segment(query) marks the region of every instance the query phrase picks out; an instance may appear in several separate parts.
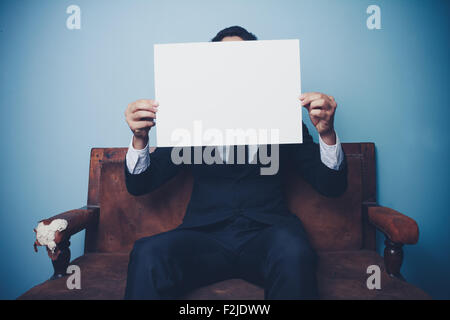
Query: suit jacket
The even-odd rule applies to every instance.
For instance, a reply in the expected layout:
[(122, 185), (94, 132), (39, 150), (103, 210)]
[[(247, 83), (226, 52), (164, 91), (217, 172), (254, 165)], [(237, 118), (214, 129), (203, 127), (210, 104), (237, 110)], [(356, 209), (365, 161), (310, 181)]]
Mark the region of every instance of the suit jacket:
[[(133, 195), (138, 196), (151, 192), (176, 175), (181, 168), (188, 166), (192, 171), (194, 183), (190, 201), (182, 224), (177, 228), (184, 228), (208, 225), (238, 215), (244, 215), (261, 222), (271, 224), (280, 224), (299, 222), (298, 218), (288, 210), (284, 197), (283, 190), (282, 176), (287, 167), (294, 168), (321, 194), (332, 197), (341, 195), (347, 187), (347, 166), (345, 157), (339, 170), (332, 170), (323, 164), (320, 157), (320, 147), (314, 141), (303, 123), (303, 144), (289, 144), (279, 145), (279, 171), (273, 175), (260, 175), (260, 167), (268, 167), (260, 164), (249, 164), (247, 160), (245, 164), (187, 164), (175, 165), (171, 159), (172, 148), (158, 148), (152, 153), (150, 164), (146, 171), (136, 175), (130, 174), (125, 164), (125, 179), (128, 192)], [(191, 155), (195, 154), (192, 147)], [(288, 166), (291, 160), (293, 166)]]

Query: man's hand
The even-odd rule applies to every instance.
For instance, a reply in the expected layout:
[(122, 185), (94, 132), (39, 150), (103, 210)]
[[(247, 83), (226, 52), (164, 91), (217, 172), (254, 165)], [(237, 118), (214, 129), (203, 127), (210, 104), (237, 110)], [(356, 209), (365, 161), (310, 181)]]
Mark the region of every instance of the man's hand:
[(317, 130), (321, 137), (324, 142), (329, 145), (333, 145), (336, 144), (336, 135), (334, 129), (334, 119), (335, 111), (337, 107), (334, 97), (321, 93), (315, 92), (310, 93), (305, 93), (300, 96), (302, 106), (308, 110), (310, 118), (313, 124)]
[(148, 100), (144, 99), (142, 100), (138, 100), (132, 103), (130, 103), (125, 111), (125, 117), (127, 123), (134, 135), (133, 140), (133, 148), (140, 150), (144, 149), (148, 142), (148, 134), (150, 129), (155, 125), (154, 120), (156, 117), (156, 113), (158, 109), (159, 104), (152, 100)]

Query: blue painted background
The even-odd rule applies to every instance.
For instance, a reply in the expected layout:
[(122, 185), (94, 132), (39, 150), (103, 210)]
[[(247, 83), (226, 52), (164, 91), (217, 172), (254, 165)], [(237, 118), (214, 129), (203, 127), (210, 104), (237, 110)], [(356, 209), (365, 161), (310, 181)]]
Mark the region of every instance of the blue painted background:
[[(339, 103), (336, 126), (342, 142), (375, 141), (377, 146), (379, 203), (406, 213), (419, 223), (421, 231), (420, 244), (406, 248), (403, 272), (409, 281), (423, 288), (437, 298), (450, 298), (450, 287), (449, 182), (449, 23), (450, 1), (378, 0), (308, 0), (282, 1), (278, 0), (176, 1), (83, 0), (63, 1), (2, 1), (0, 5), (0, 93), (1, 198), (0, 239), (2, 260), (0, 266), (0, 298), (12, 299), (52, 275), (50, 262), (43, 249), (36, 255), (32, 248), (36, 221), (86, 204), (90, 147), (128, 146), (130, 134), (122, 114), (128, 102), (153, 96), (153, 43), (208, 41), (218, 30), (231, 25), (242, 25), (262, 39), (301, 38), (302, 83), (304, 91), (320, 91), (334, 95)], [(77, 31), (66, 30), (66, 8), (72, 4), (80, 5), (82, 12), (82, 29)], [(368, 30), (366, 8), (371, 4), (380, 5), (382, 14), (382, 30)], [(71, 238), (74, 257), (82, 254), (84, 233)]]

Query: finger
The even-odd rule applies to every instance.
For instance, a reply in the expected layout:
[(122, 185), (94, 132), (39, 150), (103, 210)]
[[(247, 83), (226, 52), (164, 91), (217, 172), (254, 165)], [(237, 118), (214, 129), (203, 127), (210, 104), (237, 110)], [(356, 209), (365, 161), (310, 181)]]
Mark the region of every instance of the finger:
[(133, 131), (140, 130), (153, 127), (156, 124), (152, 121), (137, 121), (136, 123), (135, 121), (131, 127), (131, 128)]
[(315, 96), (319, 94), (320, 93), (314, 92), (306, 92), (308, 93), (304, 93), (299, 96), (299, 99), (302, 101), (311, 97), (311, 96)]
[(147, 111), (155, 113), (158, 111), (158, 107), (152, 106), (138, 106), (134, 111), (134, 113), (138, 111), (144, 110), (142, 111)]
[(320, 109), (312, 109), (309, 113), (311, 117), (313, 117), (317, 118), (322, 119), (326, 118), (326, 112), (324, 110)]
[(145, 129), (153, 127), (156, 124), (152, 121), (139, 121), (136, 126), (136, 129)]
[(301, 98), (301, 103), (304, 107), (305, 106), (309, 104), (313, 101), (317, 99), (323, 98), (321, 97), (323, 96), (319, 93), (308, 93), (310, 94), (306, 94), (302, 100)]
[(158, 107), (150, 106), (137, 106), (133, 112), (134, 113), (138, 112), (139, 111), (146, 111), (156, 113), (158, 111)]
[(329, 110), (330, 108), (329, 102), (324, 99), (316, 99), (318, 100), (313, 100), (310, 104), (309, 109), (322, 109)]
[(135, 121), (139, 121), (137, 120), (148, 118), (155, 119), (156, 117), (156, 113), (144, 110), (140, 110), (133, 113), (132, 118)]
[(159, 103), (153, 100), (149, 100), (141, 99), (143, 100), (139, 100), (134, 103), (131, 111), (134, 112), (138, 110), (143, 110), (154, 111), (154, 108), (157, 108), (159, 105)]
[(337, 103), (334, 97), (332, 96), (328, 96), (328, 99), (329, 97), (331, 107), (335, 108), (337, 107)]

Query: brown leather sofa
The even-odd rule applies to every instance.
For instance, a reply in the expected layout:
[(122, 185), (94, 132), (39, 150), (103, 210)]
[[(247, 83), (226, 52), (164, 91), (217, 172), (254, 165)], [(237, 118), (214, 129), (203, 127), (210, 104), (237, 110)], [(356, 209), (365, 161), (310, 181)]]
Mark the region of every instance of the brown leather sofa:
[[(342, 144), (348, 160), (349, 174), (349, 187), (345, 194), (338, 198), (326, 198), (314, 191), (301, 177), (294, 174), (285, 177), (285, 190), (290, 208), (303, 222), (312, 243), (318, 252), (320, 259), (318, 271), (319, 290), (322, 299), (430, 299), (429, 295), (404, 280), (400, 273), (403, 256), (402, 245), (418, 242), (418, 226), (414, 220), (392, 209), (376, 206), (375, 148), (373, 143), (348, 143)], [(88, 198), (87, 206), (80, 209), (69, 211), (43, 221), (46, 225), (58, 217), (68, 220), (68, 226), (64, 231), (56, 233), (57, 250), (52, 254), (49, 250), (55, 272), (51, 279), (34, 287), (19, 297), (19, 299), (122, 299), (124, 292), (129, 254), (135, 240), (172, 229), (180, 224), (191, 193), (192, 177), (188, 171), (184, 171), (156, 191), (142, 197), (134, 197), (128, 194), (124, 182), (123, 164), (126, 148), (96, 148), (91, 150)], [(197, 289), (183, 298), (189, 299), (263, 299), (263, 289), (240, 279), (232, 279)], [(70, 238), (73, 234), (86, 229), (84, 255), (70, 262)], [(81, 290), (67, 290), (65, 273), (69, 262), (81, 268)], [(381, 289), (368, 290), (366, 282), (368, 277), (367, 268), (371, 265), (378, 265), (381, 269)], [(376, 251), (375, 227), (386, 235), (384, 260)]]

